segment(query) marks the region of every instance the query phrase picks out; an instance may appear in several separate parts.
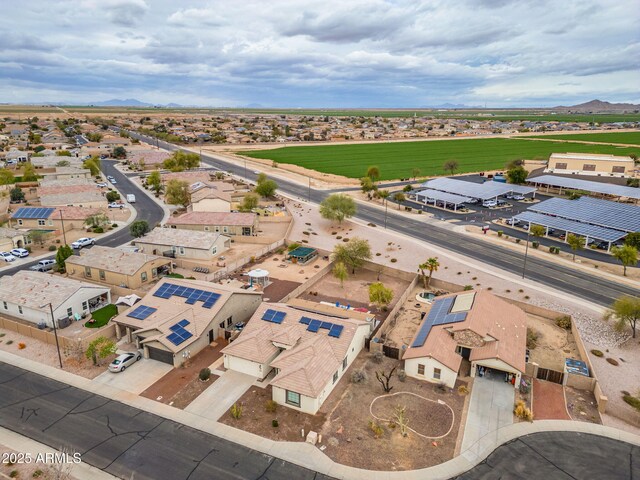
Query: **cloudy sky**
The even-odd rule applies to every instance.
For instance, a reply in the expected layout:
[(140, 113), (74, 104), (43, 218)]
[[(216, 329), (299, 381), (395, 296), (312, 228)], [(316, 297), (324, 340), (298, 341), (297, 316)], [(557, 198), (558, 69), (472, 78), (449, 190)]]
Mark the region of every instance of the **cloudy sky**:
[(115, 98), (133, 98), (150, 103), (239, 107), (258, 104), (267, 107), (419, 107), (450, 103), (493, 107), (571, 104), (594, 99), (640, 103), (640, 10), (637, 0), (458, 0), (408, 1), (396, 0), (258, 0), (214, 1), (180, 0), (24, 0), (3, 2), (0, 18), (0, 102), (95, 102)]

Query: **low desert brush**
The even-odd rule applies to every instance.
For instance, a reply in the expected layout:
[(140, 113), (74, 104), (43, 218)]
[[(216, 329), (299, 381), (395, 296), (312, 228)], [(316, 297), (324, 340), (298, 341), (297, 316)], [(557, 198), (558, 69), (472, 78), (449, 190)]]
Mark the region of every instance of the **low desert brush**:
[(521, 400), (518, 400), (514, 410), (514, 414), (519, 418), (531, 422), (533, 421), (533, 414), (530, 409), (526, 406), (525, 402)]

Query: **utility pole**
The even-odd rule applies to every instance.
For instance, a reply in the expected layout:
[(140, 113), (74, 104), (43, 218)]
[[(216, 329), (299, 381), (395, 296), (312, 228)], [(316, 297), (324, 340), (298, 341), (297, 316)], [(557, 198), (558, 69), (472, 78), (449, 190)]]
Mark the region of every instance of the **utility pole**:
[(308, 202), (312, 201), (311, 200), (311, 178), (309, 175), (308, 180)]
[(526, 264), (527, 260), (529, 244), (530, 232), (528, 229), (527, 234), (526, 244), (524, 260), (523, 264), (522, 277), (524, 280), (525, 276)]
[(64, 244), (67, 245), (66, 234), (64, 226), (64, 223), (62, 211), (60, 208), (59, 211), (60, 217), (62, 230), (63, 236)]
[[(50, 310), (53, 326), (56, 345), (60, 368), (63, 369), (63, 365), (61, 355), (58, 336), (56, 323), (52, 306), (52, 305), (49, 301), (48, 305)], [(48, 304), (44, 304), (39, 307), (42, 308), (46, 306)]]
[(244, 176), (246, 180), (248, 180), (247, 173), (247, 162), (245, 158), (244, 163)]

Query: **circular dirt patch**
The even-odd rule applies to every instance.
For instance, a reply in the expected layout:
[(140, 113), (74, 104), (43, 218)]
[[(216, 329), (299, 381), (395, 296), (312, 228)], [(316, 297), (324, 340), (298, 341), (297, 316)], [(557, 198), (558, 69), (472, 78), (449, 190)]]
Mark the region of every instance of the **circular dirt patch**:
[(454, 412), (446, 403), (440, 403), (409, 392), (399, 392), (393, 394), (381, 396), (374, 399), (370, 406), (371, 414), (380, 421), (388, 422), (395, 421), (395, 414), (397, 406), (406, 407), (406, 417), (408, 421), (408, 428), (415, 433), (429, 439), (440, 438), (449, 435), (454, 423)]

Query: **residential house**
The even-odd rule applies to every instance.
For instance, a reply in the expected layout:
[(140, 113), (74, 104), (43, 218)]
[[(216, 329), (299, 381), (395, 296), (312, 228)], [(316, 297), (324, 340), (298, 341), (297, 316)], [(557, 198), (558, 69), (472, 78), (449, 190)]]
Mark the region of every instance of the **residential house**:
[(272, 399), (279, 404), (310, 414), (315, 414), (353, 362), (364, 346), (365, 339), (371, 332), (371, 324), (366, 321), (348, 318), (345, 310), (342, 316), (330, 316), (316, 311), (297, 308), (284, 304), (263, 303), (255, 312), (236, 340), (222, 350), (225, 368), (241, 372), (263, 380), (275, 369), (275, 376), (270, 382), (272, 389)]
[(191, 207), (192, 211), (203, 212), (230, 212), (234, 201), (240, 201), (244, 193), (236, 194), (235, 187), (231, 184), (224, 182), (196, 182), (190, 186), (191, 194)]
[(4, 159), (7, 164), (11, 164), (24, 163), (29, 162), (29, 152), (13, 149), (5, 154)]
[(210, 261), (216, 256), (230, 248), (230, 238), (218, 233), (191, 231), (157, 227), (146, 235), (133, 241), (134, 245), (140, 248), (141, 252), (154, 255), (161, 255), (173, 258), (192, 260)]
[(195, 355), (213, 341), (224, 335), (224, 330), (238, 323), (247, 321), (262, 302), (261, 294), (202, 281), (168, 278), (164, 278), (134, 306), (114, 318), (118, 339), (125, 335), (130, 341), (134, 341), (143, 349), (145, 357), (178, 367), (188, 358)]
[(57, 235), (65, 231), (76, 229), (81, 229), (85, 226), (85, 221), (89, 216), (100, 213), (105, 213), (105, 209), (87, 207), (65, 206), (58, 207), (21, 207), (12, 214), (10, 220), (10, 227), (17, 227), (27, 230), (46, 230)]
[(74, 255), (66, 260), (66, 270), (70, 277), (85, 279), (110, 285), (123, 287), (131, 289), (136, 289), (150, 282), (157, 280), (159, 276), (171, 271), (171, 259), (159, 256), (125, 251), (116, 248), (106, 247), (96, 245), (89, 249), (82, 250), (79, 255)]
[(41, 206), (73, 206), (95, 208), (107, 208), (107, 203), (106, 198), (100, 190), (95, 184), (91, 183), (76, 185), (47, 185), (45, 181), (45, 186), (37, 187), (37, 194), (40, 199)]
[(66, 167), (55, 167), (55, 172), (37, 172), (45, 179), (61, 180), (72, 179), (80, 179), (84, 178), (89, 179), (91, 178), (91, 173), (89, 169), (80, 168), (72, 166)]
[(24, 231), (22, 231), (10, 228), (0, 227), (0, 251), (7, 251), (11, 250), (15, 248), (24, 248), (27, 243), (29, 243)]
[(254, 213), (228, 212), (211, 212), (191, 211), (177, 217), (172, 217), (167, 220), (166, 224), (171, 229), (179, 229), (221, 233), (232, 236), (250, 236), (257, 235), (258, 223), (258, 216)]
[(67, 319), (76, 318), (83, 314), (87, 314), (111, 302), (110, 288), (59, 276), (45, 273), (22, 270), (11, 276), (0, 276), (0, 312), (7, 315), (38, 325), (53, 327), (51, 309), (57, 326), (64, 327)]
[(429, 312), (424, 318), (403, 357), (406, 374), (412, 377), (436, 383), (442, 383), (453, 389), (459, 374), (475, 376), (480, 367), (489, 369), (496, 374), (512, 374), (517, 388), (525, 368), (526, 343), (527, 329), (527, 317), (524, 311), (485, 290), (476, 290), (437, 297), (434, 301)]

